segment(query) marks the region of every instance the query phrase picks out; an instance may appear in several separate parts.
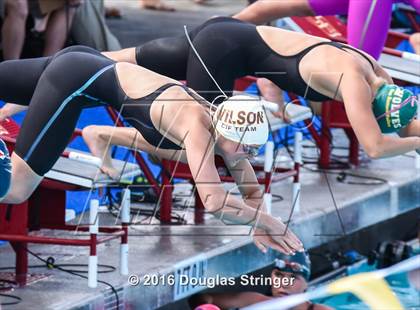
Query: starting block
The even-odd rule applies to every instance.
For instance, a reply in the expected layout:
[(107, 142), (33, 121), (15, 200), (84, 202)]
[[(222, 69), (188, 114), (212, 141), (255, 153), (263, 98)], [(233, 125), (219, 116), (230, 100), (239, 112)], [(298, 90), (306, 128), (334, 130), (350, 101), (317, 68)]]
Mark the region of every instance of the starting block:
[[(129, 200), (123, 199), (121, 215), (121, 225), (110, 227), (98, 227), (97, 208), (93, 207), (90, 216), (89, 224), (80, 225), (66, 225), (66, 191), (83, 190), (94, 190), (112, 183), (116, 186), (115, 182), (99, 172), (99, 168), (85, 162), (80, 162), (65, 156), (60, 158), (29, 199), (20, 205), (0, 205), (0, 240), (9, 241), (16, 254), (15, 281), (21, 286), (26, 284), (28, 269), (28, 253), (26, 249), (28, 243), (49, 244), (90, 247), (88, 286), (96, 287), (97, 279), (96, 275), (97, 267), (96, 247), (100, 244), (115, 239), (120, 239), (121, 244), (120, 259), (120, 272), (124, 275), (128, 274), (128, 231), (130, 208)], [(72, 238), (63, 238), (44, 236), (40, 234), (32, 235), (30, 231), (45, 229), (85, 232), (89, 233), (87, 238), (76, 238), (73, 234)], [(15, 139), (19, 131), (19, 126), (10, 119), (0, 124), (8, 131), (0, 136), (5, 141), (10, 151), (14, 149)], [(138, 166), (118, 161), (113, 162), (117, 168), (121, 170), (122, 179), (139, 172)], [(64, 155), (73, 152), (75, 150), (66, 150)], [(91, 207), (98, 202), (91, 201)], [(80, 130), (74, 136), (80, 135)]]

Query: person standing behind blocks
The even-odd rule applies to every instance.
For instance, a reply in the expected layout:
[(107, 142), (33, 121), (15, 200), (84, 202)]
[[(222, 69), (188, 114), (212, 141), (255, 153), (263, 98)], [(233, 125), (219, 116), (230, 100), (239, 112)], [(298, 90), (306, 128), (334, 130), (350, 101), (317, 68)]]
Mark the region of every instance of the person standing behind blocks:
[(34, 17), (36, 25), (41, 25), (41, 28), (45, 28), (45, 44), (43, 52), (43, 56), (50, 56), (63, 48), (67, 39), (68, 32), (72, 22), (76, 9), (83, 0), (0, 0), (0, 5), (1, 13), (4, 18), (2, 28), (2, 36), (3, 58), (6, 60), (19, 59), (21, 56), (26, 36), (26, 24), (29, 14)]

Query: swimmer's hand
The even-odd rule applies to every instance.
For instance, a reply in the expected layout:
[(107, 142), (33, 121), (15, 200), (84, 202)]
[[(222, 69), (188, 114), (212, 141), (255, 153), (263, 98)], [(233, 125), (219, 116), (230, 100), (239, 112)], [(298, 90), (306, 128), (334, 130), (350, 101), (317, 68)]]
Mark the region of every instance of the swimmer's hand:
[(280, 221), (280, 225), (274, 230), (270, 229), (267, 231), (259, 228), (255, 228), (253, 237), (255, 245), (264, 253), (267, 253), (269, 247), (287, 255), (294, 255), (298, 251), (304, 251), (303, 245), (293, 232), (282, 223)]

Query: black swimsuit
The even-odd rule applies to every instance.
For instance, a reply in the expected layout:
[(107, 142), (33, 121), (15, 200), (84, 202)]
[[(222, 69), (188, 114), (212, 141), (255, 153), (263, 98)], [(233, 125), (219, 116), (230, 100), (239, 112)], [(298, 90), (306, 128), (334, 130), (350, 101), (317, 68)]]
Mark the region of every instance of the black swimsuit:
[[(267, 78), (285, 91), (289, 91), (313, 101), (324, 101), (330, 98), (310, 88), (300, 75), (299, 64), (303, 57), (314, 48), (321, 45), (330, 45), (343, 50), (348, 49), (354, 50), (365, 58), (373, 65), (369, 58), (358, 50), (346, 45), (334, 42), (321, 42), (309, 47), (294, 55), (288, 56), (282, 56), (272, 50), (260, 36), (255, 25), (247, 23), (228, 17), (213, 18), (189, 33), (192, 42), (211, 73), (224, 91), (229, 94), (233, 91), (235, 79), (248, 75)], [(208, 75), (189, 45), (186, 36), (184, 35), (179, 37), (154, 40), (136, 48), (136, 59), (138, 64), (159, 73), (180, 80), (187, 80), (187, 85), (207, 99), (211, 100), (220, 95), (220, 91)]]
[[(36, 70), (39, 77), (35, 87), (30, 102), (21, 102), (21, 104), (30, 104), (17, 141), (15, 151), (31, 168), (35, 173), (41, 176), (50, 170), (69, 142), (81, 112), (85, 108), (103, 105), (109, 105), (120, 113), (128, 123), (138, 130), (149, 143), (159, 148), (177, 150), (181, 149), (177, 144), (163, 136), (153, 124), (150, 115), (151, 105), (162, 92), (171, 87), (177, 86), (182, 88), (196, 100), (201, 100), (185, 86), (181, 84), (173, 83), (165, 84), (152, 93), (144, 97), (134, 99), (128, 98), (120, 86), (115, 69), (115, 62), (105, 57), (95, 50), (84, 47), (72, 47), (51, 58), (40, 58), (29, 61), (21, 61), (3, 62), (0, 66), (0, 72), (10, 78), (17, 70), (25, 71), (30, 76), (35, 76)], [(0, 86), (1, 94), (5, 99), (13, 99), (13, 95)], [(30, 90), (28, 86), (21, 96), (22, 100), (30, 98)]]
[[(184, 88), (184, 89), (189, 92), (185, 85), (173, 83), (167, 83), (162, 86), (152, 93), (144, 97), (136, 99), (129, 98), (125, 94), (124, 105), (120, 114), (124, 116), (124, 119), (137, 129), (149, 144), (164, 149), (180, 150), (181, 147), (163, 136), (155, 127), (150, 116), (150, 110), (153, 103), (160, 94), (169, 88), (176, 86)], [(137, 125), (133, 125), (134, 122)]]

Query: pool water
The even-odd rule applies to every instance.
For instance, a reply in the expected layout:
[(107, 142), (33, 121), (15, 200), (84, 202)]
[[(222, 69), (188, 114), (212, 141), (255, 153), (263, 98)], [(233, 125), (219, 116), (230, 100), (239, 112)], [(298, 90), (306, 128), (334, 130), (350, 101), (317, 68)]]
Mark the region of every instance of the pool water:
[[(406, 273), (389, 276), (390, 277), (385, 278), (388, 284), (399, 300), (404, 307), (404, 309), (420, 309), (420, 294), (415, 288), (410, 285)], [(366, 305), (357, 297), (350, 293), (346, 293), (316, 300), (313, 302), (324, 304), (338, 310), (358, 310), (371, 309)], [(376, 270), (375, 266), (369, 266), (366, 262), (362, 262), (349, 267), (347, 271), (347, 275), (351, 275), (363, 272), (367, 272)], [(383, 309), (386, 310), (393, 310), (391, 309)]]

